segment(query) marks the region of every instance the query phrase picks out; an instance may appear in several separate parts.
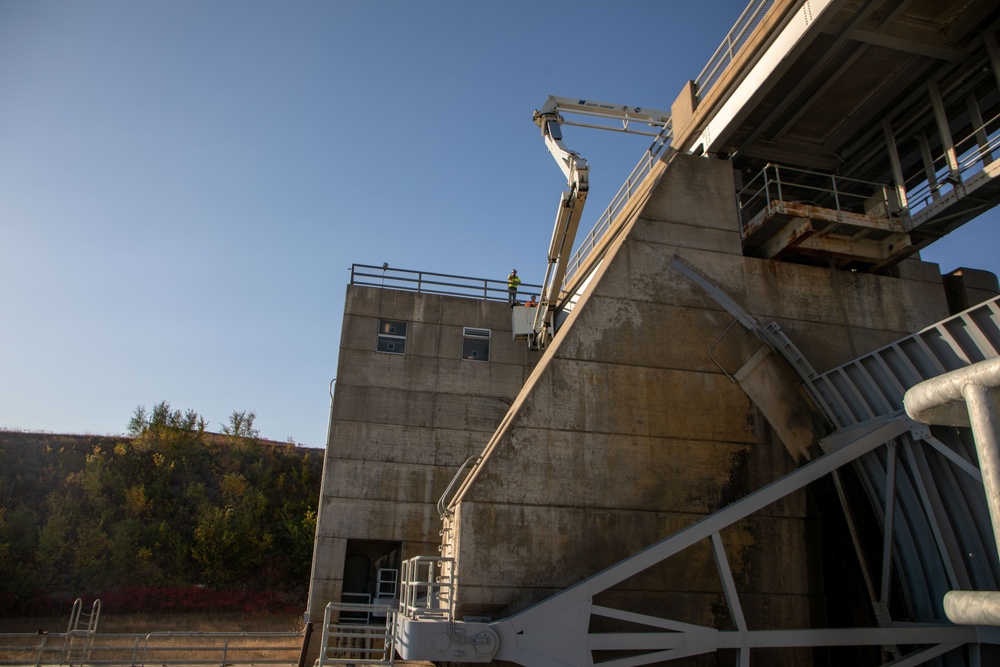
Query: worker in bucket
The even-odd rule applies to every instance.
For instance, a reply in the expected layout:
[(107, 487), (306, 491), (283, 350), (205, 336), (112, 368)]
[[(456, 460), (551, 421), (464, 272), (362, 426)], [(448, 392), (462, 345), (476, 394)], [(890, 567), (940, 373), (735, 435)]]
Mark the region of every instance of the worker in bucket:
[(536, 300), (535, 295), (532, 294), (529, 300), (525, 304), (525, 306), (531, 307), (535, 307), (538, 305)]
[(517, 293), (518, 287), (521, 281), (517, 274), (517, 269), (512, 269), (511, 273), (508, 275), (507, 280), (509, 296), (509, 302), (511, 306), (516, 305), (517, 301)]

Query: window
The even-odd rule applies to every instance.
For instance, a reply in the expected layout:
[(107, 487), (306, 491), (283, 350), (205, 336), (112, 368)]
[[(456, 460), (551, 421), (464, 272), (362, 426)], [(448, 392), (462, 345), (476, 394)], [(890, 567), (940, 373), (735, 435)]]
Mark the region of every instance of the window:
[(407, 323), (384, 320), (379, 320), (379, 325), (377, 345), (377, 351), (390, 353), (401, 354), (405, 353), (406, 333)]
[(463, 327), (463, 346), (462, 359), (481, 361), (489, 361), (489, 348), (490, 344), (491, 330), (468, 327)]

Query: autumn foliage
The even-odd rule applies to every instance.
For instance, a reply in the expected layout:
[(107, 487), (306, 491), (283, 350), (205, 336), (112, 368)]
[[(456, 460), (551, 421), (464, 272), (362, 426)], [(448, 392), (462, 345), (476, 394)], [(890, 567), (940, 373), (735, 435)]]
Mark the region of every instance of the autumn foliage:
[(304, 608), (311, 561), (322, 465), (322, 451), (260, 440), (253, 426), (254, 413), (234, 412), (221, 434), (209, 433), (197, 413), (173, 411), (165, 401), (149, 411), (138, 407), (129, 425), (129, 436), (120, 438), (0, 432), (0, 615), (44, 613), (49, 605), (63, 611), (66, 599), (100, 597), (104, 607), (127, 611), (242, 611)]

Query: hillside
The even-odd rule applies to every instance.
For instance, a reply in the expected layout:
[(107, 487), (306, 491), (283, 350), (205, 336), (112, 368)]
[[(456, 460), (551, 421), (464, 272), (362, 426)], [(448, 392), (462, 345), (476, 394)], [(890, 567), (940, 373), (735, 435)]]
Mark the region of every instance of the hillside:
[(207, 433), (201, 425), (176, 413), (158, 421), (155, 411), (153, 417), (129, 426), (133, 435), (117, 437), (0, 431), (0, 614), (43, 613), (49, 605), (64, 610), (66, 599), (101, 597), (128, 606), (130, 600), (144, 600), (145, 608), (167, 605), (170, 610), (229, 608), (260, 603), (303, 609), (308, 581), (324, 451), (237, 435)]

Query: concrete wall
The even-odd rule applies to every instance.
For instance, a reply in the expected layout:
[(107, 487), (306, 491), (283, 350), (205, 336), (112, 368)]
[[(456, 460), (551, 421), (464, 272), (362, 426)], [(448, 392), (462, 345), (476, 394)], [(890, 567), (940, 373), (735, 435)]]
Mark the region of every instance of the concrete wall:
[[(621, 236), (513, 404), (506, 428), (494, 437), (485, 460), (462, 497), (456, 515), (460, 613), (503, 618), (671, 534), (794, 468), (793, 459), (747, 394), (724, 374), (708, 350), (732, 373), (760, 344), (738, 326), (725, 333), (732, 320), (714, 301), (647, 250), (679, 257), (764, 323), (775, 320), (819, 371), (833, 367), (947, 316), (947, 306), (936, 266), (918, 264), (907, 269), (911, 279), (851, 273), (742, 257), (731, 173), (727, 162), (683, 156), (675, 159), (637, 220)], [(807, 627), (823, 615), (823, 518), (810, 508), (806, 494), (798, 492), (722, 533), (747, 618), (755, 628)], [(603, 595), (601, 603), (718, 627), (731, 628), (710, 550), (704, 543)], [(855, 558), (848, 543), (840, 558)], [(799, 654), (793, 664), (811, 664)]]
[[(792, 430), (768, 421), (796, 419), (806, 407), (776, 412), (767, 402), (787, 403), (788, 392), (767, 396), (769, 386), (790, 376), (774, 353), (761, 383), (746, 390), (729, 379), (762, 345), (702, 290), (663, 263), (675, 255), (765, 324), (775, 320), (820, 373), (933, 323), (949, 313), (937, 266), (908, 259), (889, 276), (875, 276), (742, 257), (732, 173), (726, 161), (680, 156), (663, 172), (640, 214), (618, 237), (544, 356), (510, 339), (510, 310), (506, 304), (365, 287), (348, 287), (319, 518), (309, 610), (317, 621), (327, 601), (340, 599), (348, 540), (401, 542), (403, 557), (438, 554), (440, 523), (435, 504), (462, 461), (484, 453), (455, 513), (459, 615), (503, 617), (552, 594), (727, 505), (795, 468), (797, 458), (808, 456), (809, 443), (782, 442)], [(822, 625), (830, 530), (814, 499), (802, 491), (721, 533), (747, 618), (755, 629)], [(700, 544), (600, 596), (600, 603), (722, 628), (732, 627), (709, 545)], [(375, 352), (379, 318), (408, 323), (405, 355)], [(462, 326), (493, 330), (489, 363), (461, 359)], [(854, 559), (849, 541), (836, 545), (838, 559)], [(808, 652), (792, 652), (790, 664), (812, 664)]]
[(1000, 287), (997, 276), (987, 271), (973, 269), (962, 267), (951, 272), (944, 276), (945, 287), (951, 313), (956, 314), (996, 296), (1000, 293)]
[[(320, 620), (327, 601), (340, 600), (348, 539), (402, 542), (402, 558), (438, 554), (440, 523), (435, 504), (458, 468), (468, 457), (478, 454), (509, 407), (539, 355), (528, 351), (524, 342), (511, 339), (511, 310), (506, 303), (356, 286), (348, 286), (319, 511), (309, 607), (312, 620)], [(379, 319), (406, 322), (408, 326), (405, 355), (376, 352)], [(489, 362), (461, 359), (464, 326), (492, 329)]]

